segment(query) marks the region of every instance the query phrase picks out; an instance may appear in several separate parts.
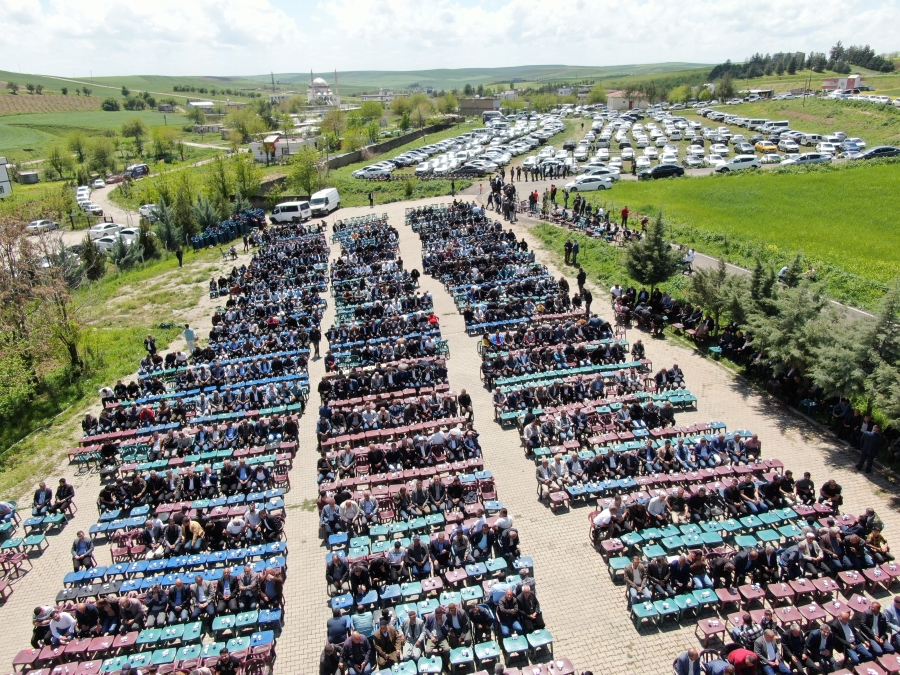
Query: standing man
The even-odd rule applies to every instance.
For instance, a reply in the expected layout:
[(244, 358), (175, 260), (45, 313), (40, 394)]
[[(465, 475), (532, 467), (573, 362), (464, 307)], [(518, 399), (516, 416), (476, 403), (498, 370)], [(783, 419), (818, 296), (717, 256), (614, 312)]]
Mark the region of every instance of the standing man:
[(586, 281), (586, 273), (579, 265), (578, 269), (578, 273), (576, 277), (577, 285), (578, 283), (579, 292), (582, 292), (584, 289), (584, 285)]
[(148, 335), (144, 342), (146, 351), (150, 357), (154, 356), (157, 350), (156, 346), (155, 339), (152, 334), (148, 334)]
[(874, 460), (884, 446), (884, 439), (879, 425), (874, 425), (871, 431), (861, 432), (860, 458), (856, 466), (857, 471), (862, 470), (865, 463), (865, 473), (871, 473)]
[(629, 210), (627, 206), (627, 205), (621, 210), (622, 226), (624, 227), (628, 226), (627, 225), (629, 214)]
[(183, 332), (183, 336), (187, 344), (188, 352), (191, 355), (193, 355), (195, 345), (196, 335), (195, 331), (190, 328), (189, 324), (185, 324), (185, 328)]
[(315, 353), (316, 358), (320, 357), (320, 343), (322, 336), (321, 331), (319, 326), (315, 325), (310, 328), (309, 335), (310, 343), (313, 345)]
[(181, 246), (179, 245), (175, 252), (178, 260), (179, 267), (183, 267), (183, 250)]
[(585, 307), (585, 317), (588, 318), (591, 316), (590, 311), (591, 304), (593, 299), (592, 294), (587, 288), (584, 288), (581, 293), (582, 299), (584, 303)]
[(369, 204), (370, 202), (370, 208), (374, 208), (374, 193), (375, 192), (371, 191), (368, 194)]
[(573, 244), (572, 239), (568, 237), (564, 245), (565, 263), (567, 266), (570, 262)]
[(577, 239), (573, 241), (572, 250), (572, 264), (577, 266), (577, 257), (580, 250), (580, 246)]

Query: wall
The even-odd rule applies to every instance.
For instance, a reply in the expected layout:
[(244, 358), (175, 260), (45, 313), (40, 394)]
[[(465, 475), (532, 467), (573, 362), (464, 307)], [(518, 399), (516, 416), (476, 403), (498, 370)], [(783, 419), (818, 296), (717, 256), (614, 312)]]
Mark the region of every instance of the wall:
[(336, 169), (371, 158), (377, 155), (394, 149), (430, 134), (445, 130), (452, 127), (453, 123), (443, 123), (424, 127), (412, 132), (388, 139), (382, 142), (367, 146), (360, 150), (346, 153), (330, 158), (326, 164), (329, 169)]

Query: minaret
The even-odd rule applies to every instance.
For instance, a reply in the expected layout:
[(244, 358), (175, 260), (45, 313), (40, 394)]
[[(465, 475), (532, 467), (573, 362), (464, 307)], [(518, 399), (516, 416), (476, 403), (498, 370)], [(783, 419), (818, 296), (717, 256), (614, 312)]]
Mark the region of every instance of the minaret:
[(338, 84), (338, 79), (337, 72), (335, 69), (334, 73), (335, 79), (335, 93), (336, 105), (340, 107), (340, 100)]

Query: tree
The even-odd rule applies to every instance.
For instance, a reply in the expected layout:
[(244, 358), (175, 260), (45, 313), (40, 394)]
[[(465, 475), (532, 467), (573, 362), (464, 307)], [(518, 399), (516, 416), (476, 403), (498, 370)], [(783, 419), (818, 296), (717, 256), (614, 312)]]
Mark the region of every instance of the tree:
[(141, 119), (136, 117), (126, 121), (121, 126), (121, 133), (123, 137), (133, 139), (135, 150), (138, 156), (143, 155), (143, 150), (144, 140), (147, 136), (149, 132), (147, 125)]
[(665, 239), (661, 210), (657, 217), (650, 225), (644, 238), (628, 247), (625, 263), (626, 268), (630, 276), (641, 283), (651, 287), (651, 294), (657, 285), (667, 280), (675, 273), (679, 260), (677, 255)]
[(236, 190), (244, 195), (252, 196), (258, 193), (261, 187), (263, 173), (258, 164), (250, 153), (240, 153), (234, 156), (234, 170), (235, 186)]
[(62, 87), (61, 88), (61, 93), (63, 96), (67, 96), (68, 92), (68, 88), (64, 86)]
[(443, 104), (440, 110), (446, 114), (451, 114), (456, 113), (459, 107), (459, 101), (457, 96), (452, 92), (448, 92), (443, 97)]
[(324, 116), (321, 122), (320, 128), (323, 134), (331, 134), (340, 137), (346, 127), (346, 116), (342, 111), (337, 108), (331, 108)]
[(607, 93), (604, 87), (599, 84), (595, 84), (588, 93), (588, 103), (593, 104), (600, 103), (607, 104)]
[(409, 113), (411, 109), (408, 97), (402, 96), (397, 96), (391, 101), (390, 106), (391, 113), (397, 117), (401, 117), (405, 114)]
[(56, 143), (49, 148), (47, 159), (48, 162), (58, 174), (62, 177), (73, 168), (74, 164), (71, 154), (65, 147), (58, 143)]
[(406, 131), (411, 127), (411, 121), (409, 112), (404, 112), (401, 117), (398, 123), (399, 130)]
[(6, 87), (13, 95), (17, 95), (20, 88), (18, 84), (12, 81), (7, 81)]
[(366, 145), (367, 137), (366, 132), (358, 127), (347, 130), (344, 135), (342, 147), (343, 151), (351, 152), (359, 149)]
[(216, 226), (219, 221), (219, 217), (211, 202), (204, 195), (200, 195), (192, 207), (192, 217), (198, 228), (198, 232), (203, 232), (208, 228)]
[(719, 100), (725, 100), (734, 97), (735, 93), (735, 88), (733, 79), (730, 73), (726, 73), (717, 84), (716, 92), (717, 92)]
[(780, 276), (782, 282), (789, 287), (793, 287), (798, 284), (804, 272), (803, 265), (803, 256), (802, 251), (799, 251), (788, 266), (784, 274)]
[(705, 102), (711, 100), (713, 96), (708, 87), (703, 87), (700, 92), (698, 96), (698, 100)]
[(226, 126), (240, 133), (242, 142), (248, 142), (252, 139), (253, 135), (266, 131), (266, 125), (258, 115), (248, 107), (231, 112), (226, 118)]
[(206, 123), (206, 116), (204, 112), (200, 109), (195, 107), (191, 107), (186, 113), (185, 117), (192, 122), (197, 125), (201, 125)]
[(172, 127), (164, 126), (153, 127), (152, 134), (153, 155), (157, 159), (163, 159), (168, 157), (172, 154), (176, 137), (176, 132)]
[(173, 214), (163, 198), (156, 204), (156, 232), (159, 239), (167, 251), (174, 251), (183, 242), (183, 231), (175, 224)]
[(188, 171), (179, 171), (174, 181), (172, 201), (173, 222), (181, 231), (182, 241), (198, 233), (197, 225), (194, 220), (192, 207), (194, 198), (197, 191), (192, 172)]
[(425, 126), (429, 117), (432, 112), (430, 104), (427, 102), (419, 103), (412, 112), (410, 118), (414, 127), (417, 128), (421, 128)]
[(731, 304), (735, 277), (727, 273), (727, 269), (724, 259), (719, 258), (717, 268), (702, 268), (696, 269), (689, 279), (687, 298), (698, 307), (702, 307), (705, 313), (713, 318), (715, 325), (715, 331), (718, 332), (721, 324), (721, 317)]
[(26, 83), (26, 88), (29, 93), (34, 94), (35, 90), (35, 85), (31, 83)]
[(290, 189), (306, 196), (310, 196), (322, 187), (322, 178), (318, 155), (312, 147), (306, 145), (291, 157), (288, 167), (288, 172), (286, 182)]
[(35, 85), (35, 93), (38, 95), (42, 95), (43, 90), (44, 86), (40, 84), (36, 84), (38, 85)]
[(121, 93), (124, 98), (126, 98), (130, 96), (130, 91), (127, 87), (123, 85), (121, 88)]
[(773, 299), (776, 280), (774, 270), (764, 267), (760, 259), (757, 258), (752, 274), (750, 284), (750, 298), (757, 303)]
[(101, 109), (105, 111), (116, 111), (120, 110), (119, 102), (115, 99), (110, 97), (105, 99), (101, 104)]
[(205, 185), (206, 192), (220, 216), (226, 219), (230, 214), (230, 198), (232, 191), (232, 181), (226, 160), (221, 156), (217, 156), (207, 166)]
[(100, 137), (93, 141), (90, 147), (89, 151), (88, 170), (102, 174), (114, 172), (116, 167), (115, 155), (113, 146), (109, 139), (105, 137)]
[(358, 114), (363, 126), (373, 121), (376, 121), (382, 117), (384, 111), (384, 107), (380, 102), (374, 101), (366, 101), (361, 104)]
[(137, 243), (141, 248), (142, 262), (148, 259), (157, 258), (160, 254), (158, 248), (158, 240), (150, 228), (150, 224), (146, 222), (142, 222), (139, 227), (139, 233)]
[(117, 236), (109, 253), (109, 257), (120, 273), (128, 270), (132, 268), (142, 260), (143, 250), (139, 243), (136, 241), (130, 244), (126, 243), (123, 237)]
[(233, 128), (226, 133), (226, 137), (230, 150), (233, 154), (238, 152), (244, 140), (242, 134)]
[(792, 57), (789, 61), (787, 67), (787, 72), (790, 76), (796, 74), (797, 70), (797, 62), (795, 57)]
[(668, 97), (669, 101), (675, 103), (686, 103), (691, 98), (692, 94), (691, 88), (688, 85), (684, 84), (676, 87), (669, 92)]
[(84, 85), (81, 89), (81, 90), (86, 97), (90, 97), (92, 93), (92, 89), (89, 88), (85, 86)]
[(367, 138), (370, 143), (373, 143), (377, 141), (380, 135), (381, 129), (377, 121), (372, 121), (365, 127), (365, 131)]

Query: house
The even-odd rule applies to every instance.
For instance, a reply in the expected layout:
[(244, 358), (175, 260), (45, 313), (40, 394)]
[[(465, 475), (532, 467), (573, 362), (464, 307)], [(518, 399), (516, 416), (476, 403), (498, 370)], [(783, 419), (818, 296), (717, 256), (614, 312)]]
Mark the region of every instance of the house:
[(511, 100), (516, 100), (518, 97), (518, 93), (515, 89), (511, 89), (506, 91), (500, 92), (497, 96), (502, 100), (508, 101)]
[(269, 99), (272, 104), (279, 104), (293, 97), (297, 93), (293, 92), (281, 92), (279, 93), (273, 93), (269, 95)]
[(259, 141), (252, 141), (249, 145), (250, 151), (257, 162), (277, 162), (288, 158), (305, 145), (315, 145), (315, 139), (309, 138), (286, 137), (280, 134), (272, 134)]
[(225, 124), (218, 124), (214, 123), (212, 124), (197, 124), (192, 126), (192, 133), (198, 134), (215, 133), (220, 133), (226, 130)]
[(174, 112), (174, 108), (172, 104), (168, 103), (159, 103), (158, 106), (158, 112), (169, 113)]
[(649, 107), (649, 101), (642, 98), (640, 93), (635, 93), (628, 96), (624, 90), (614, 90), (607, 93), (607, 108), (610, 110), (630, 110), (636, 108), (645, 108)]
[(212, 114), (214, 110), (214, 103), (210, 101), (189, 101), (187, 104), (187, 108), (198, 109), (206, 114)]
[(858, 74), (841, 77), (836, 77), (824, 78), (822, 82), (822, 90), (827, 92), (848, 90), (849, 89), (859, 89), (864, 83), (864, 78)]
[(564, 97), (572, 95), (573, 91), (573, 87), (569, 86), (563, 86), (559, 87), (557, 92), (558, 96)]
[(471, 98), (463, 98), (459, 99), (459, 113), (464, 116), (477, 116), (486, 111), (495, 110), (499, 110), (501, 106), (501, 99), (490, 97), (486, 98), (482, 97), (475, 97)]
[(386, 88), (381, 88), (377, 94), (363, 94), (360, 96), (361, 102), (373, 101), (382, 103), (386, 105), (390, 104), (395, 95), (392, 89)]

